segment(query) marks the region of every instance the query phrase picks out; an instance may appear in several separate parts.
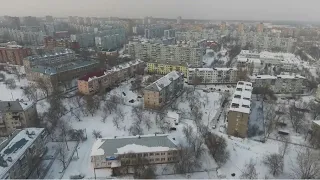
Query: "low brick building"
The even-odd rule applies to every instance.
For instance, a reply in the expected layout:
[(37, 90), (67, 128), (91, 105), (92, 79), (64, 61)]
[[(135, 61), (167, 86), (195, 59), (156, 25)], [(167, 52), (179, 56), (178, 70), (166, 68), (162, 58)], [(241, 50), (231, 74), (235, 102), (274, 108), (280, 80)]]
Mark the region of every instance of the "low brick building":
[(31, 55), (31, 49), (29, 48), (25, 48), (21, 46), (14, 44), (7, 43), (5, 44), (0, 45), (0, 63), (8, 63), (14, 65), (18, 65), (22, 66), (23, 64), (23, 59), (26, 57)]

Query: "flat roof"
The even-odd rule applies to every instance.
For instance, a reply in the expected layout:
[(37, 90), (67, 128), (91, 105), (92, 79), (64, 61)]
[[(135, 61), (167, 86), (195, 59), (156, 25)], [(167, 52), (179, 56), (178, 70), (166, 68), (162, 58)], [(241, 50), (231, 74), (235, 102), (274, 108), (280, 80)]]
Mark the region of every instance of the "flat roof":
[(189, 71), (226, 71), (233, 70), (237, 70), (237, 68), (188, 68)]
[(306, 78), (300, 75), (295, 75), (283, 74), (281, 75), (274, 76), (270, 75), (264, 75), (250, 76), (250, 79), (280, 79), (278, 78), (285, 79), (304, 79)]
[[(36, 139), (44, 130), (44, 128), (27, 128), (22, 130), (10, 141), (6, 147), (2, 149), (0, 153), (3, 158), (0, 158), (0, 178), (4, 178), (6, 174), (16, 162), (17, 161), (19, 160), (26, 150), (33, 144)], [(8, 166), (4, 166), (5, 163)]]
[(250, 112), (251, 103), (252, 87), (252, 83), (250, 82), (243, 81), (239, 81), (237, 84), (235, 91), (233, 95), (233, 98), (231, 102), (229, 111), (233, 111), (238, 112), (245, 113), (249, 114)]
[(167, 134), (152, 134), (150, 135), (146, 135), (128, 136), (118, 137), (116, 136), (112, 138), (106, 138), (98, 139), (94, 144), (91, 152), (91, 156), (99, 156), (103, 155), (107, 157), (113, 157), (119, 154), (132, 153), (136, 153), (153, 152), (173, 150), (178, 149), (174, 141), (175, 140), (170, 139)]

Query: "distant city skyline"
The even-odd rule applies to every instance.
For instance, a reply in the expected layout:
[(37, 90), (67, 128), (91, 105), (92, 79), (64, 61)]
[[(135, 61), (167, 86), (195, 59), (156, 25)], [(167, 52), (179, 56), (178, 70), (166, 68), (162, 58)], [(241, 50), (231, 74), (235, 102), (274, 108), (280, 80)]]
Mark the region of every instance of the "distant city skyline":
[(308, 21), (320, 21), (320, 13), (318, 13), (318, 9), (320, 1), (316, 0), (307, 0), (303, 1), (297, 0), (270, 0), (266, 1), (260, 0), (177, 0), (89, 0), (14, 0), (8, 1), (0, 0), (2, 3), (0, 10), (0, 15), (19, 16), (41, 16), (50, 15), (58, 17), (69, 16), (86, 16), (107, 17), (112, 16), (124, 18), (142, 18), (145, 16), (151, 16), (159, 18), (175, 18), (180, 16), (184, 19), (233, 20), (251, 20), (255, 21), (264, 20), (285, 20)]

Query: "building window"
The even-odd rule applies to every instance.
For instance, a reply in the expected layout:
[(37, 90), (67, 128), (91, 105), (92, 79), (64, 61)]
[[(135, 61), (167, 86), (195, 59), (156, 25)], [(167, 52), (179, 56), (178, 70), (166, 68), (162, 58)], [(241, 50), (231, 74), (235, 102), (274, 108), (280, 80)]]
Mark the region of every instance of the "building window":
[(172, 159), (173, 158), (168, 158), (168, 161), (171, 161)]
[(144, 157), (148, 157), (148, 153), (144, 153)]
[(155, 160), (153, 159), (149, 159), (150, 162), (153, 162)]
[(159, 153), (155, 153), (156, 157), (157, 156), (161, 155)]
[(172, 153), (170, 152), (168, 152), (168, 155), (172, 155)]
[(161, 161), (165, 161), (165, 158), (161, 158)]
[(149, 156), (154, 156), (154, 153), (149, 153)]
[(160, 161), (160, 159), (158, 158), (156, 158), (155, 161)]
[(161, 155), (165, 155), (165, 153), (161, 153)]

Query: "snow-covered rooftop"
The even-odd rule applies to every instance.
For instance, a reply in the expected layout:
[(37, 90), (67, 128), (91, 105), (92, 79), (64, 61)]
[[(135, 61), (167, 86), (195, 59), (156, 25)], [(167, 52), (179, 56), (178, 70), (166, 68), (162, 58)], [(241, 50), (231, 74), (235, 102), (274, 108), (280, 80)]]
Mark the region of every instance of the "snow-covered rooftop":
[(164, 88), (171, 84), (171, 83), (183, 75), (179, 72), (177, 71), (173, 71), (164, 76), (159, 79), (153, 83), (147, 86), (145, 89), (150, 90), (156, 91), (160, 91)]
[(250, 112), (251, 99), (252, 91), (252, 84), (251, 82), (239, 81), (237, 84), (235, 92), (234, 92), (232, 101), (230, 107), (229, 111), (234, 111), (238, 112), (245, 113), (249, 114)]
[(320, 126), (320, 120), (315, 120), (312, 122)]
[(79, 79), (79, 80), (84, 81), (89, 81), (87, 82), (98, 79), (110, 74), (117, 72), (121, 70), (126, 69), (130, 67), (144, 62), (138, 59), (136, 60), (130, 61), (126, 63), (121, 64), (113, 67), (109, 70), (102, 70), (95, 72), (89, 73), (84, 76), (80, 78)]
[(228, 71), (237, 70), (237, 68), (189, 68), (189, 70), (188, 68), (189, 72), (194, 71)]
[[(23, 130), (22, 130), (10, 141), (6, 147), (2, 149), (0, 153), (3, 158), (0, 158), (1, 163), (0, 168), (0, 177), (4, 179), (5, 176), (11, 168), (21, 157), (29, 147), (33, 144), (36, 139), (44, 130), (44, 128), (27, 128)], [(6, 166), (2, 165), (4, 164), (8, 165)]]
[(286, 74), (282, 74), (280, 75), (275, 76), (269, 75), (263, 75), (251, 76), (250, 79), (304, 79), (306, 78), (300, 75), (292, 75)]
[(154, 134), (150, 135), (143, 135), (118, 137), (110, 138), (106, 138), (98, 139), (94, 144), (91, 152), (91, 156), (99, 156), (103, 155), (107, 157), (115, 157), (116, 155), (128, 153), (133, 153), (154, 152), (158, 152), (171, 150), (175, 150), (177, 147), (174, 140), (170, 139), (167, 134)]

